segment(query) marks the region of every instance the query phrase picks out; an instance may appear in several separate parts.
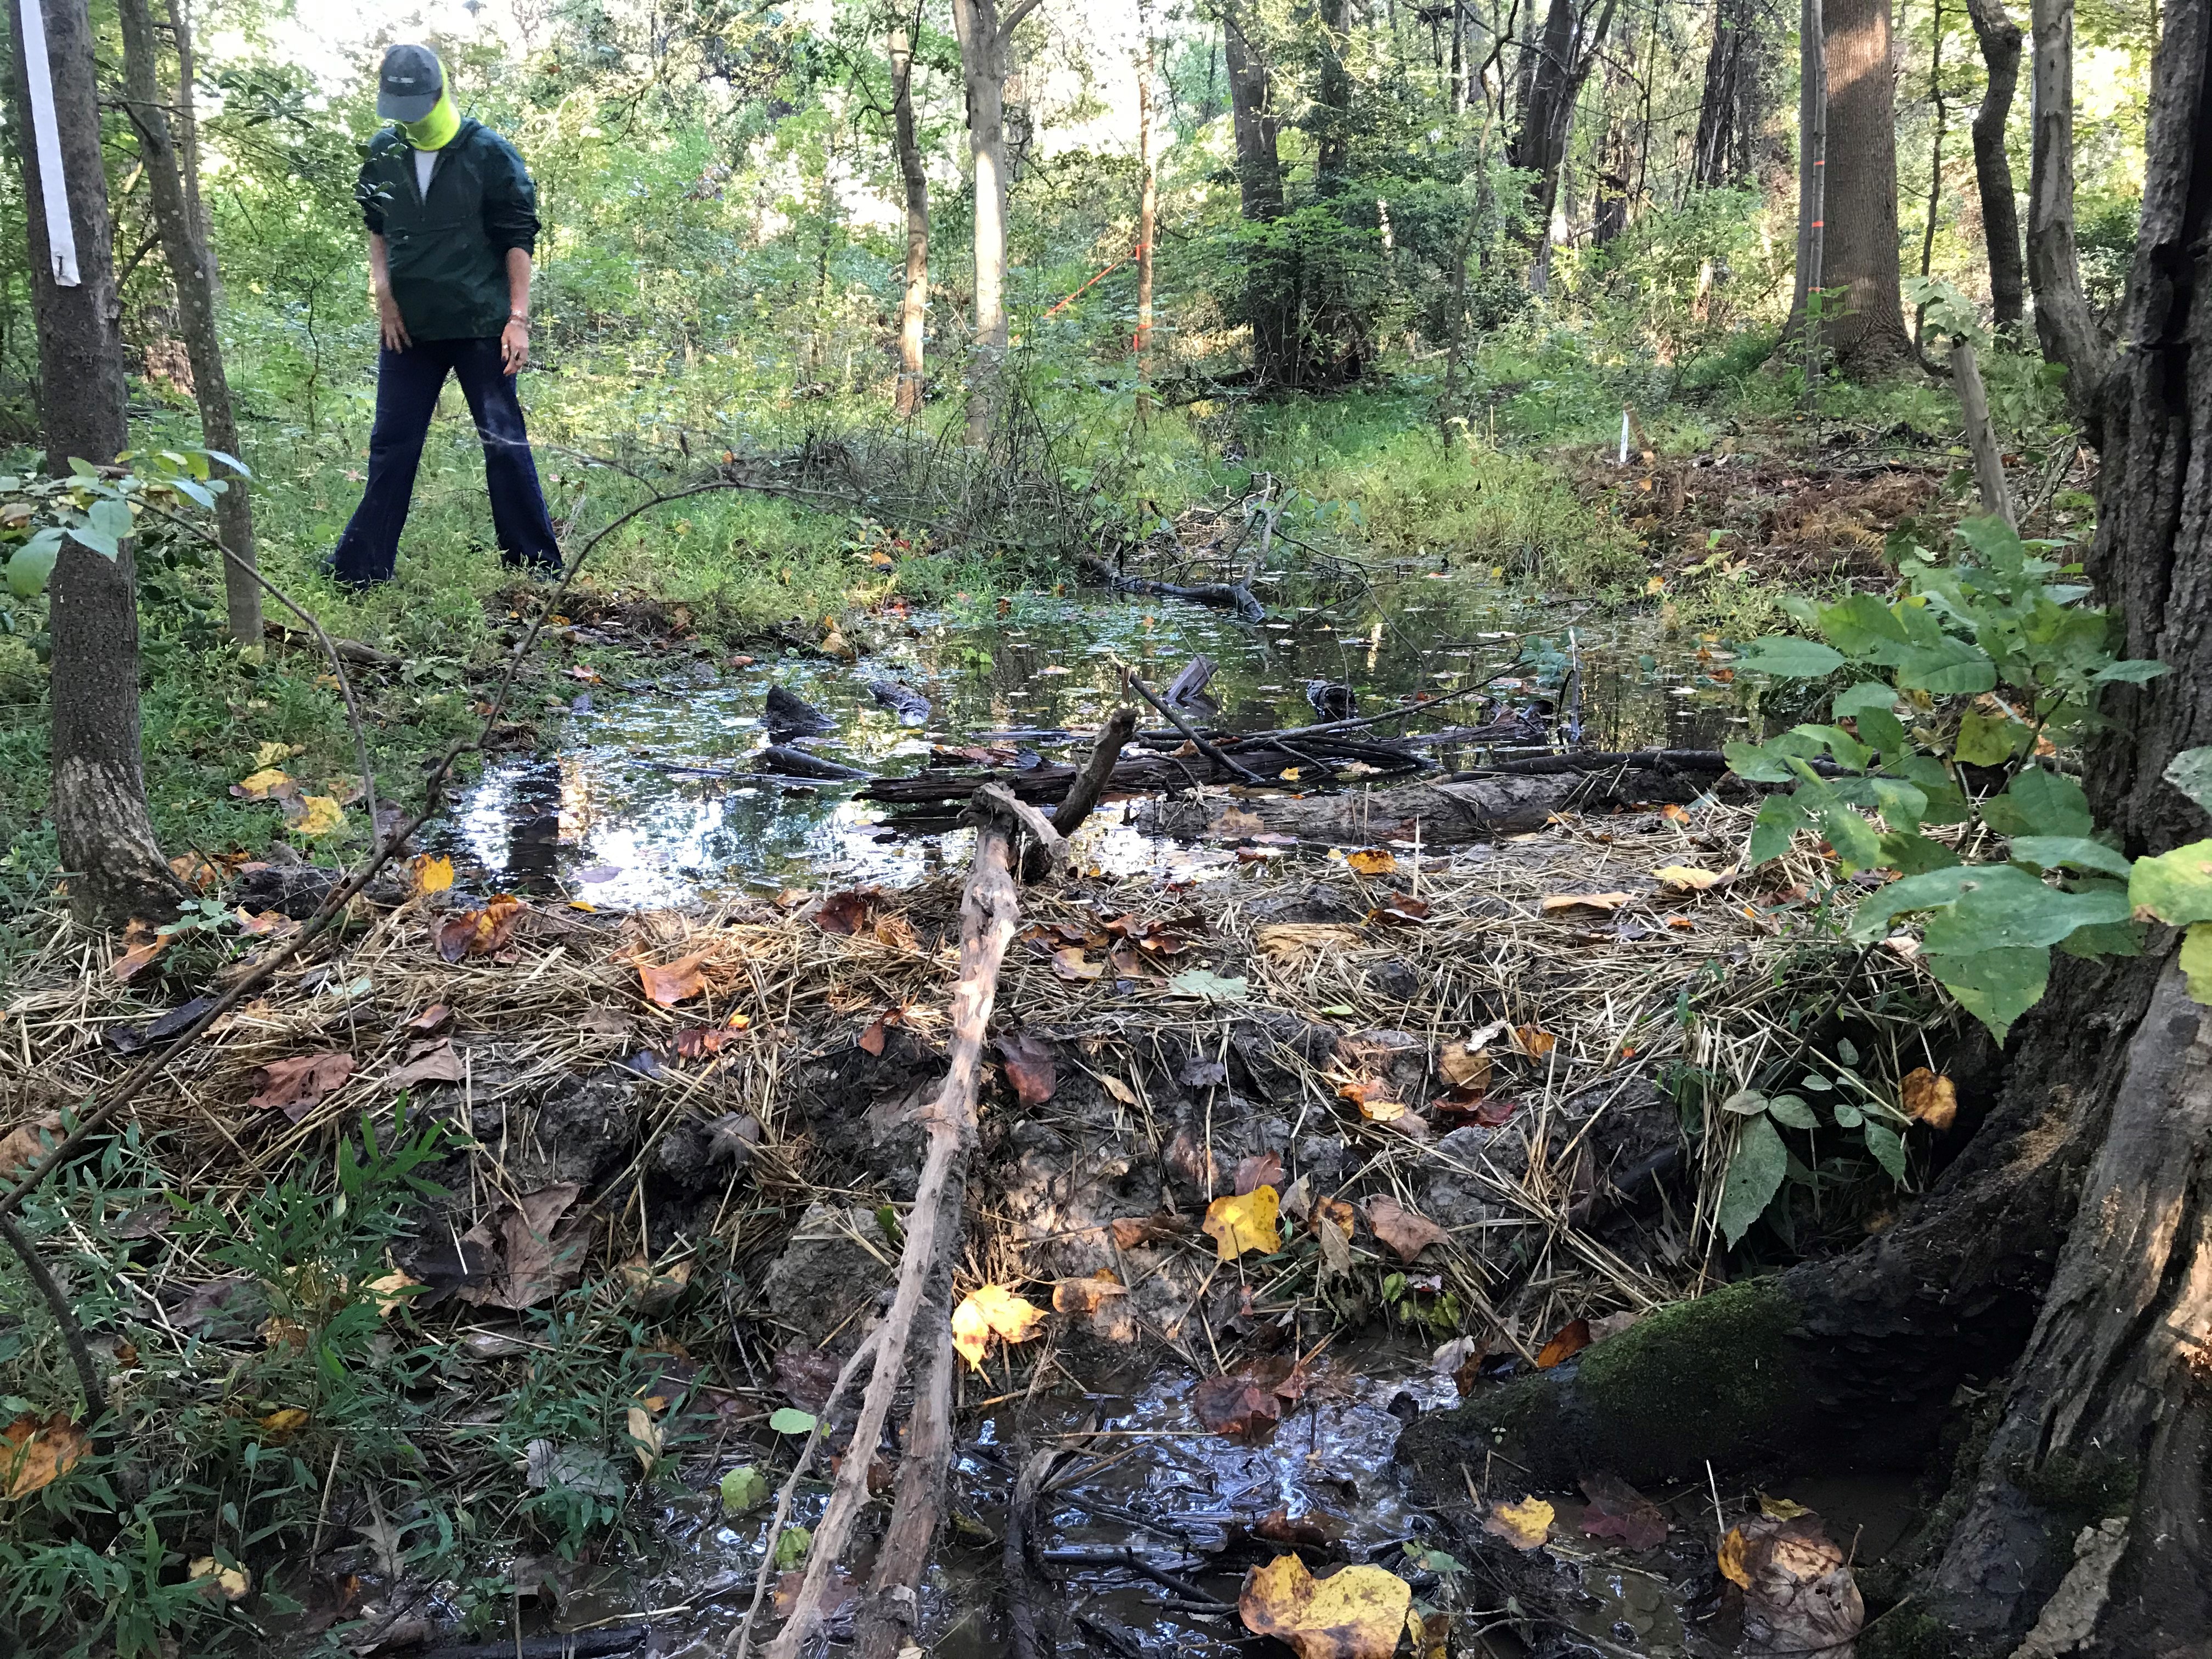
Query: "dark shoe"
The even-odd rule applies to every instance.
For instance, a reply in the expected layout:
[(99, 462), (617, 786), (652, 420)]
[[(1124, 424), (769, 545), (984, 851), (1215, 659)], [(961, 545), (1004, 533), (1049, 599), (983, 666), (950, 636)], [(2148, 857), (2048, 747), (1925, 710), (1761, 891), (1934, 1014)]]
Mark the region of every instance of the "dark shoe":
[(345, 572), (340, 568), (336, 553), (325, 556), (319, 566), (319, 572), (336, 586), (350, 593), (360, 594), (387, 583), (392, 580), (391, 576), (356, 576)]

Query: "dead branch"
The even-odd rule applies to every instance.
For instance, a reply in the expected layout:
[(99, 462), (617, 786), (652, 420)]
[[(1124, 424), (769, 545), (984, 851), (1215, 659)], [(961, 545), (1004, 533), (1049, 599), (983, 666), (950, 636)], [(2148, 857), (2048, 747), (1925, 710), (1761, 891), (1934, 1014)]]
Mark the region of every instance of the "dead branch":
[(1004, 954), (1018, 926), (1019, 903), (1013, 876), (1012, 827), (980, 791), (976, 805), (983, 817), (963, 901), (960, 973), (951, 997), (949, 1069), (939, 1092), (919, 1116), (927, 1137), (927, 1151), (912, 1205), (891, 1306), (884, 1322), (874, 1366), (848, 1450), (815, 1534), (804, 1577), (784, 1626), (769, 1650), (769, 1659), (796, 1659), (821, 1624), (823, 1596), (867, 1496), (866, 1474), (896, 1394), (917, 1312), (939, 1265), (940, 1249), (958, 1229), (958, 1198), (949, 1199), (951, 1176), (963, 1166), (975, 1134), (983, 1047)]
[(1121, 752), (1134, 732), (1135, 713), (1126, 705), (1116, 707), (1103, 727), (1086, 763), (1051, 817), (1052, 826), (1063, 838), (1072, 838), (1093, 811), (1107, 788)]
[(1267, 781), (1228, 756), (1212, 740), (1200, 733), (1181, 713), (1166, 703), (1132, 670), (1123, 664), (1123, 672), (1130, 685), (1207, 758), (1249, 784), (1262, 785)]

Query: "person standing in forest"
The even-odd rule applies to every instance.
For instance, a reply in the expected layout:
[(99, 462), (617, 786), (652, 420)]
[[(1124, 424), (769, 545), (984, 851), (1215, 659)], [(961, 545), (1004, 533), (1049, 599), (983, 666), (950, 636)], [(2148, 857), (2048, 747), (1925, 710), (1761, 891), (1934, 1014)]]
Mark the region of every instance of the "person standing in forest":
[(519, 153), (507, 141), (457, 110), (441, 61), (426, 46), (401, 43), (387, 49), (380, 66), (378, 115), (393, 122), (371, 142), (356, 189), (369, 237), (371, 279), (382, 333), (368, 472), (363, 496), (327, 565), (339, 583), (356, 587), (391, 580), (428, 428), (448, 372), (459, 380), (483, 446), (495, 533), (504, 564), (552, 573), (562, 565), (517, 398), (515, 376), (529, 357), (529, 300), (538, 222), (535, 186)]

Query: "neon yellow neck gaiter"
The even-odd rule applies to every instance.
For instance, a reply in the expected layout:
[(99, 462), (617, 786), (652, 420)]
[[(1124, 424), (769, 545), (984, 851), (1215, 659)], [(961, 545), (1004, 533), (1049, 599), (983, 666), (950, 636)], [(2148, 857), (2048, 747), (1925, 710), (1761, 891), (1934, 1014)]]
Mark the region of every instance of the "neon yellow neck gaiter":
[(461, 119), (450, 95), (450, 88), (441, 88), (438, 101), (428, 115), (417, 122), (397, 124), (409, 145), (418, 150), (434, 151), (442, 149), (457, 133)]

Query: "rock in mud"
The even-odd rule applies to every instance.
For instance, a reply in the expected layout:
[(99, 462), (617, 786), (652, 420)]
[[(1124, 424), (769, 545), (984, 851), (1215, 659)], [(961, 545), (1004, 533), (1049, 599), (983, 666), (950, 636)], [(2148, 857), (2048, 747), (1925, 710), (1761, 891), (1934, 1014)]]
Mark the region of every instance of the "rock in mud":
[(835, 730), (835, 720), (781, 686), (770, 686), (766, 695), (763, 716), (764, 726), (773, 739), (781, 741), (796, 737), (822, 735)]
[(817, 1349), (836, 1333), (833, 1352), (848, 1353), (866, 1326), (866, 1314), (890, 1285), (897, 1252), (869, 1207), (811, 1204), (766, 1276), (763, 1297), (769, 1318)]

